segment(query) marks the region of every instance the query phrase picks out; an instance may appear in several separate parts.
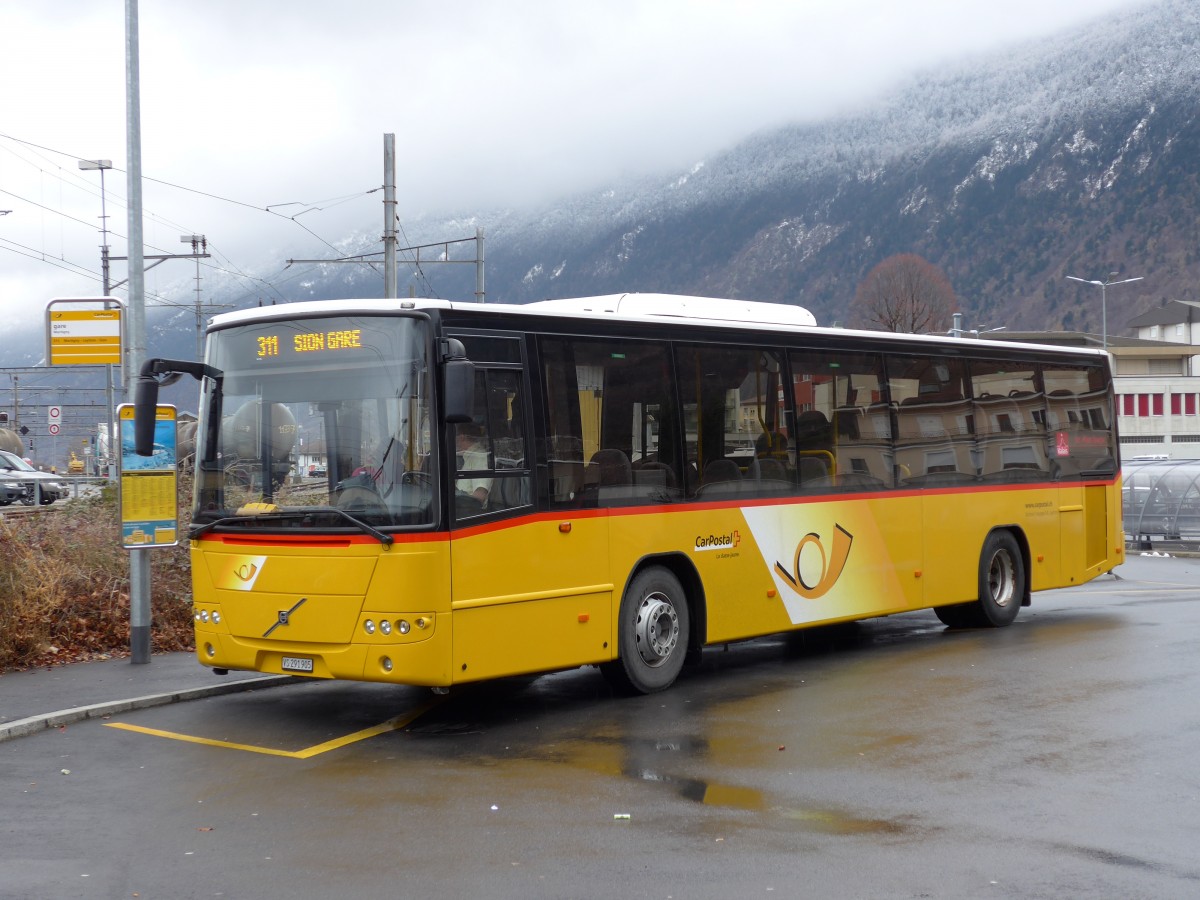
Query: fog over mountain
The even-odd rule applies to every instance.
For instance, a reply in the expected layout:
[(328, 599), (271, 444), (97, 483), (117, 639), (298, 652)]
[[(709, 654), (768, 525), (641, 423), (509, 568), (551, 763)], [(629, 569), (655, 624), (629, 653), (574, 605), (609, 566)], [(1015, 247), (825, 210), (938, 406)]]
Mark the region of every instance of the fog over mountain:
[[(945, 270), (973, 327), (1101, 330), (1098, 292), (1064, 277), (1102, 278), (1111, 272), (1145, 279), (1109, 294), (1109, 329), (1116, 332), (1135, 314), (1166, 299), (1200, 300), (1200, 229), (1196, 219), (1200, 189), (1200, 5), (1191, 0), (1165, 0), (1024, 48), (923, 75), (872, 107), (835, 120), (760, 132), (716, 158), (691, 161), (677, 172), (620, 184), (537, 209), (473, 210), (460, 215), (406, 219), (399, 197), (404, 239), (413, 244), (469, 237), (484, 227), (487, 241), (486, 289), (489, 303), (628, 291), (661, 291), (777, 301), (808, 306), (822, 325), (840, 322), (865, 272), (890, 254), (916, 252)], [(286, 300), (382, 295), (379, 271), (357, 266), (316, 266), (284, 289)], [(475, 289), (473, 267), (432, 265), (400, 272), (401, 293), (469, 300)], [(153, 310), (150, 354), (192, 356), (196, 340), (193, 312)], [(245, 306), (261, 302), (241, 281), (213, 274), (204, 280), (209, 303)], [(348, 248), (379, 232), (375, 218), (342, 242)], [(18, 365), (32, 357), (9, 345), (1, 362)], [(260, 275), (279, 271), (278, 258), (263, 260)], [(185, 303), (192, 286), (182, 277), (176, 295)], [(459, 259), (474, 255), (469, 244), (454, 253)]]

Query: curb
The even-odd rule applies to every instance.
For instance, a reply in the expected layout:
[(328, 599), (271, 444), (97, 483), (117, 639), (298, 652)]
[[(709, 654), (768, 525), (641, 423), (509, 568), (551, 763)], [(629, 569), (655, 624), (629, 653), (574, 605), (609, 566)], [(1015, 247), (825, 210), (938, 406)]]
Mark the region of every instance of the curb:
[(127, 711), (150, 708), (179, 702), (284, 685), (309, 680), (290, 676), (271, 676), (253, 678), (198, 688), (186, 689), (122, 700), (110, 701), (28, 717), (7, 723), (0, 723), (0, 743), (46, 730)]

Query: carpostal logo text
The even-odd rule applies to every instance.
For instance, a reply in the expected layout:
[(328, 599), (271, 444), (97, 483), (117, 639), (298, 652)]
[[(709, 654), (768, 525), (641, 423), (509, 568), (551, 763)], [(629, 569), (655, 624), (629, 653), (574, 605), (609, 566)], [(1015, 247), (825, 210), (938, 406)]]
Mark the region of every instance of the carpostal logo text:
[(695, 551), (699, 552), (734, 549), (740, 544), (740, 532), (736, 530), (730, 533), (718, 535), (713, 534), (707, 535), (698, 535), (695, 540)]

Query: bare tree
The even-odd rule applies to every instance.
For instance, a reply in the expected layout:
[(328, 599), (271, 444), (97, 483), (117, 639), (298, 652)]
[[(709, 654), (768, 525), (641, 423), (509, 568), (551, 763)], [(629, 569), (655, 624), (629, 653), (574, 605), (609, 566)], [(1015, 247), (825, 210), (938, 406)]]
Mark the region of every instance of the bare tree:
[(860, 285), (850, 309), (850, 322), (855, 326), (894, 332), (913, 333), (944, 332), (950, 327), (953, 313), (958, 309), (957, 299), (947, 277), (939, 268), (915, 254), (901, 254), (884, 259), (870, 271)]

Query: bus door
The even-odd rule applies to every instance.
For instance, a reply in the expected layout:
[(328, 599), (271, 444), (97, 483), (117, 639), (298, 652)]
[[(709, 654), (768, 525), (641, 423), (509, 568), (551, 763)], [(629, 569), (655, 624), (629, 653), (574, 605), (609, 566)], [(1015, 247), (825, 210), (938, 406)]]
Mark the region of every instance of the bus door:
[(1111, 484), (1118, 470), (1114, 437), (1112, 396), (1107, 369), (1101, 366), (1071, 366), (1057, 364), (1043, 369), (1047, 406), (1048, 452), (1054, 477), (1059, 481), (1063, 574), (1070, 581), (1078, 581), (1096, 574), (1108, 564), (1113, 541), (1120, 542), (1120, 535), (1108, 533), (1110, 494), (1116, 494)]
[(529, 377), (523, 335), (458, 331), (451, 336), (462, 340), (475, 369), (475, 409), (470, 422), (446, 427), (446, 469), (450, 474), (451, 567), (455, 681), (469, 681), (523, 672), (544, 671), (608, 659), (610, 585), (607, 575), (607, 523), (600, 519), (537, 515), (538, 482), (566, 476), (553, 458), (538, 465), (535, 420), (530, 386), (541, 380)]

